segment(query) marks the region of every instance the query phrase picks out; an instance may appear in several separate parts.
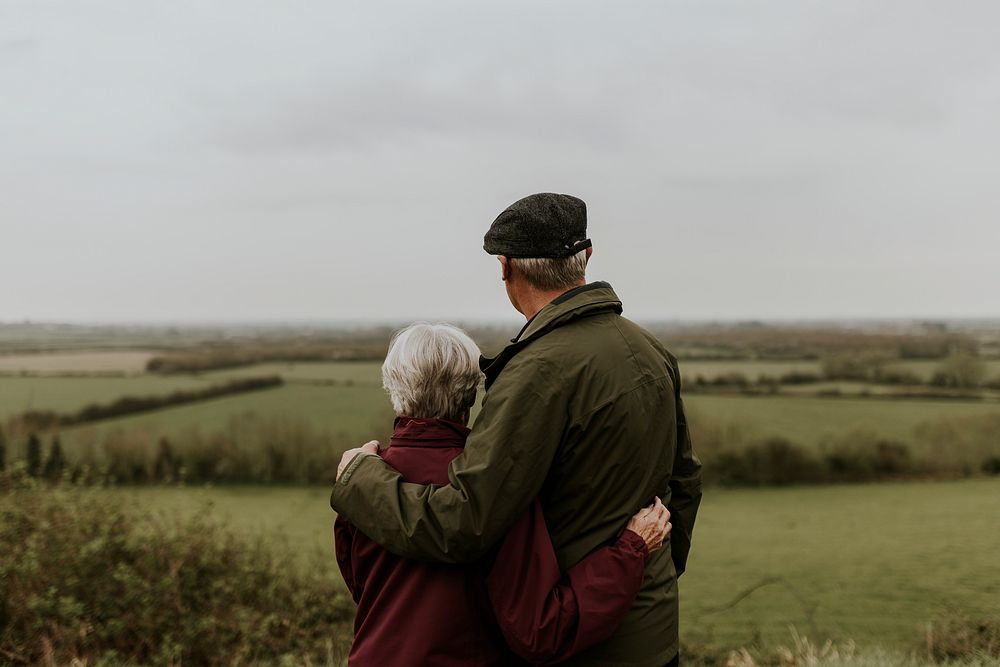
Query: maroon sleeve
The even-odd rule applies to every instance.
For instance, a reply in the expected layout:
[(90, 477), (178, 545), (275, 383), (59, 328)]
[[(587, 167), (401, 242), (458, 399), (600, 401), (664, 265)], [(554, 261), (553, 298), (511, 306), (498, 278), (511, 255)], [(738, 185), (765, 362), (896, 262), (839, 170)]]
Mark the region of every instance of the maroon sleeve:
[(335, 522), (334, 529), (335, 549), (337, 561), (346, 585), (356, 604), (359, 600), (361, 591), (355, 583), (352, 554), (353, 535), (355, 528), (343, 518), (338, 517)]
[(487, 589), (500, 628), (511, 649), (522, 658), (534, 664), (545, 665), (561, 661), (609, 638), (617, 629), (629, 610), (641, 586), (648, 552), (645, 542), (634, 532), (625, 530), (615, 543), (593, 552), (562, 575), (544, 520), (540, 503), (536, 500), (517, 521), (503, 540), (493, 568), (487, 578)]

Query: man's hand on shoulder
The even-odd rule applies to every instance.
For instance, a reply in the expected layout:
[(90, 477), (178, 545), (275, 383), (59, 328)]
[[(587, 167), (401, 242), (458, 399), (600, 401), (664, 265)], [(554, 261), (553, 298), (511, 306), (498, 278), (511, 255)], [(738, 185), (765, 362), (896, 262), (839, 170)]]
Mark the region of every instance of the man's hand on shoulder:
[(353, 448), (345, 451), (338, 466), (336, 480), (339, 481), (345, 470), (356, 456), (364, 454), (369, 454), (378, 455), (380, 441), (372, 440), (357, 448)]

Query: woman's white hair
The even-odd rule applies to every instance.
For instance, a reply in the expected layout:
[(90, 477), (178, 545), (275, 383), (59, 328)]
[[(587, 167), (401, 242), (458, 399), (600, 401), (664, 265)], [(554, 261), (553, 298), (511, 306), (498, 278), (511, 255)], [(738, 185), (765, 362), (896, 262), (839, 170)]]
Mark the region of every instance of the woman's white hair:
[(389, 396), (396, 414), (422, 418), (439, 418), (461, 421), (469, 416), (467, 412), (475, 402), (477, 390), (482, 376), (479, 366), (480, 350), (474, 341), (459, 328), (446, 324), (415, 323), (396, 333), (393, 337), (382, 369), (383, 385)]

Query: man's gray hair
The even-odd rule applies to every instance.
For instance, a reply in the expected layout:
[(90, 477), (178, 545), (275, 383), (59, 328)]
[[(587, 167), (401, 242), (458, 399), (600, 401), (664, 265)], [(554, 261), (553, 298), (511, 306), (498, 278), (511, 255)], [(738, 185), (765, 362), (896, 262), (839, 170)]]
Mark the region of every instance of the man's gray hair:
[(578, 286), (585, 281), (585, 273), (587, 262), (587, 251), (583, 250), (567, 258), (560, 259), (548, 258), (508, 258), (510, 265), (523, 275), (526, 281), (538, 289), (547, 290), (567, 289)]
[(480, 350), (474, 341), (459, 328), (446, 324), (415, 323), (396, 333), (393, 337), (382, 369), (383, 385), (389, 396), (396, 414), (420, 418), (440, 418), (460, 421), (467, 417), (467, 412), (475, 402), (477, 390), (482, 377), (479, 365)]

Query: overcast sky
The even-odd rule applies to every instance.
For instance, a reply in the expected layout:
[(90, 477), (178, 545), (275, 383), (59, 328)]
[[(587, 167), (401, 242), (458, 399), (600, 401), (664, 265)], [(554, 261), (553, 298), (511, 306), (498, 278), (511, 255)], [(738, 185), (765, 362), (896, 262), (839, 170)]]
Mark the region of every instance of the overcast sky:
[(495, 260), (482, 252), (482, 236), (497, 213), (517, 198), (538, 191), (568, 192), (586, 199), (595, 250), (588, 277), (611, 281), (632, 317), (657, 319), (998, 316), (1000, 311), (1000, 6), (996, 1), (770, 1), (374, 2), (219, 0), (0, 0), (0, 319), (96, 321), (493, 319), (511, 317)]

